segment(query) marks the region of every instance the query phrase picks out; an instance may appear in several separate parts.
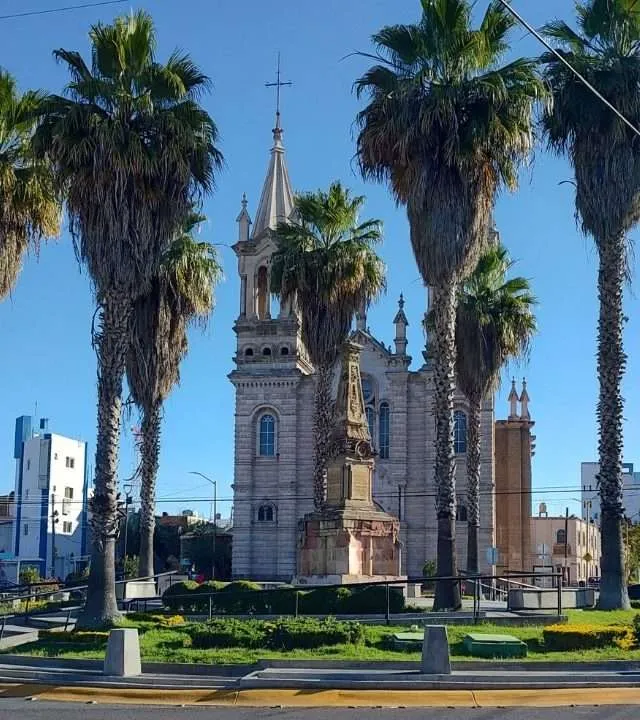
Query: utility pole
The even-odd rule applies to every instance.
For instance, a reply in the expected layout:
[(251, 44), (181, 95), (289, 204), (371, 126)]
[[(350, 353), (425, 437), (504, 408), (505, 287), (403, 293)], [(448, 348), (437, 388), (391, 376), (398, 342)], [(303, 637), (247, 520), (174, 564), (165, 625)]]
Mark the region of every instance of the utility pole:
[(52, 516), (51, 514), (52, 528), (52, 544), (51, 567), (51, 576), (54, 580), (56, 576), (55, 559), (56, 561), (56, 525), (59, 521), (59, 514), (55, 507), (55, 494), (51, 494), (51, 508)]
[(568, 586), (570, 583), (570, 574), (568, 566), (568, 527), (569, 509), (570, 508), (566, 507), (564, 528), (565, 530), (564, 557), (564, 564), (566, 576), (566, 582)]

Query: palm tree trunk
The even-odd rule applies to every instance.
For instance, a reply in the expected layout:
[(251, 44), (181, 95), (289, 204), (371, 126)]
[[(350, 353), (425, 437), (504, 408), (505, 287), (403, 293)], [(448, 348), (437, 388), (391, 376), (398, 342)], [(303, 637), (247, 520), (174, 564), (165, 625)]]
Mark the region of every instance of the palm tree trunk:
[[(436, 508), (438, 524), (437, 551), (437, 575), (442, 576), (457, 576), (455, 540), (455, 513), (456, 507), (455, 484), (455, 463), (453, 441), (453, 405), (455, 382), (455, 339), (456, 283), (452, 279), (450, 283), (434, 286), (432, 295), (434, 327), (433, 340), (434, 406), (436, 425), (436, 451), (435, 464)], [(456, 609), (461, 607), (459, 583), (453, 581), (438, 581), (436, 586), (433, 610)]]
[(131, 314), (131, 304), (125, 296), (117, 292), (106, 294), (102, 301), (100, 329), (95, 338), (98, 369), (98, 407), (94, 494), (90, 502), (92, 546), (86, 603), (78, 619), (78, 628), (93, 628), (112, 625), (119, 615), (115, 592), (115, 547), (119, 529), (119, 519), (117, 476), (120, 433), (122, 381), (125, 368), (125, 359), (129, 341), (129, 325)]
[(142, 433), (141, 456), (141, 496), (139, 576), (144, 577), (150, 577), (154, 575), (154, 542), (155, 520), (155, 492), (159, 462), (161, 419), (161, 409), (159, 405), (150, 408), (144, 412), (141, 429)]
[(625, 237), (621, 236), (605, 240), (599, 244), (600, 258), (598, 281), (600, 308), (598, 331), (598, 356), (599, 396), (598, 406), (599, 434), (599, 473), (598, 478), (601, 507), (602, 548), (600, 593), (598, 606), (602, 609), (629, 609), (630, 605), (625, 577), (622, 526), (624, 513), (623, 500), (622, 458), (623, 442), (623, 401), (621, 393), (621, 384), (626, 362), (623, 346), (623, 291), (625, 272)]
[(313, 482), (314, 506), (316, 510), (321, 509), (325, 502), (326, 496), (326, 468), (328, 460), (329, 446), (333, 418), (332, 385), (332, 365), (320, 365), (317, 369), (315, 391), (313, 427), (314, 435), (314, 467)]
[(469, 410), (467, 436), (467, 506), (468, 517), (467, 532), (467, 573), (474, 574), (479, 574), (479, 534), (480, 514), (479, 501), (480, 479), (481, 446), (480, 433), (482, 397), (478, 396), (469, 398)]

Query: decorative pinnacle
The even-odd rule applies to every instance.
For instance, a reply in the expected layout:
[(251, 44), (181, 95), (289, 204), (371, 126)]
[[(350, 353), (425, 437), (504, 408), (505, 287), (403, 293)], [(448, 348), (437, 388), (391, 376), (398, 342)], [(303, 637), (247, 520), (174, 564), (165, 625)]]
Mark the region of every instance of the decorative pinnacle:
[(404, 299), (403, 294), (401, 291), (400, 297), (398, 303), (400, 309), (403, 309), (404, 307), (405, 302)]
[(243, 192), (241, 204), (243, 210), (246, 210), (247, 206), (247, 199), (246, 194), (247, 193)]

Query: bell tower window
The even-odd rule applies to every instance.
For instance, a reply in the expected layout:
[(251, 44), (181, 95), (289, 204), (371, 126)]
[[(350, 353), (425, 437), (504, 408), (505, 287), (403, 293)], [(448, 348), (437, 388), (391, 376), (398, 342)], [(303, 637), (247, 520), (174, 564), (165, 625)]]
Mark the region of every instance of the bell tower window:
[(270, 318), (270, 306), (269, 302), (270, 298), (268, 283), (268, 271), (265, 266), (261, 266), (258, 270), (257, 277), (257, 312), (258, 318), (262, 320)]

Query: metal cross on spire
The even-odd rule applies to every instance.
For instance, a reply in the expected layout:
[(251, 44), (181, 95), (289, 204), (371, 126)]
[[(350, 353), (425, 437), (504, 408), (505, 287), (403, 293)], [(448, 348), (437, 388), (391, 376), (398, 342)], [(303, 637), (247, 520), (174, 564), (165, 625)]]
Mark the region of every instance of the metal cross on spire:
[(286, 86), (291, 86), (293, 82), (287, 81), (281, 81), (280, 60), (280, 52), (278, 52), (277, 59), (277, 63), (276, 82), (266, 82), (265, 87), (276, 87), (276, 117), (279, 122), (280, 110), (280, 88)]

